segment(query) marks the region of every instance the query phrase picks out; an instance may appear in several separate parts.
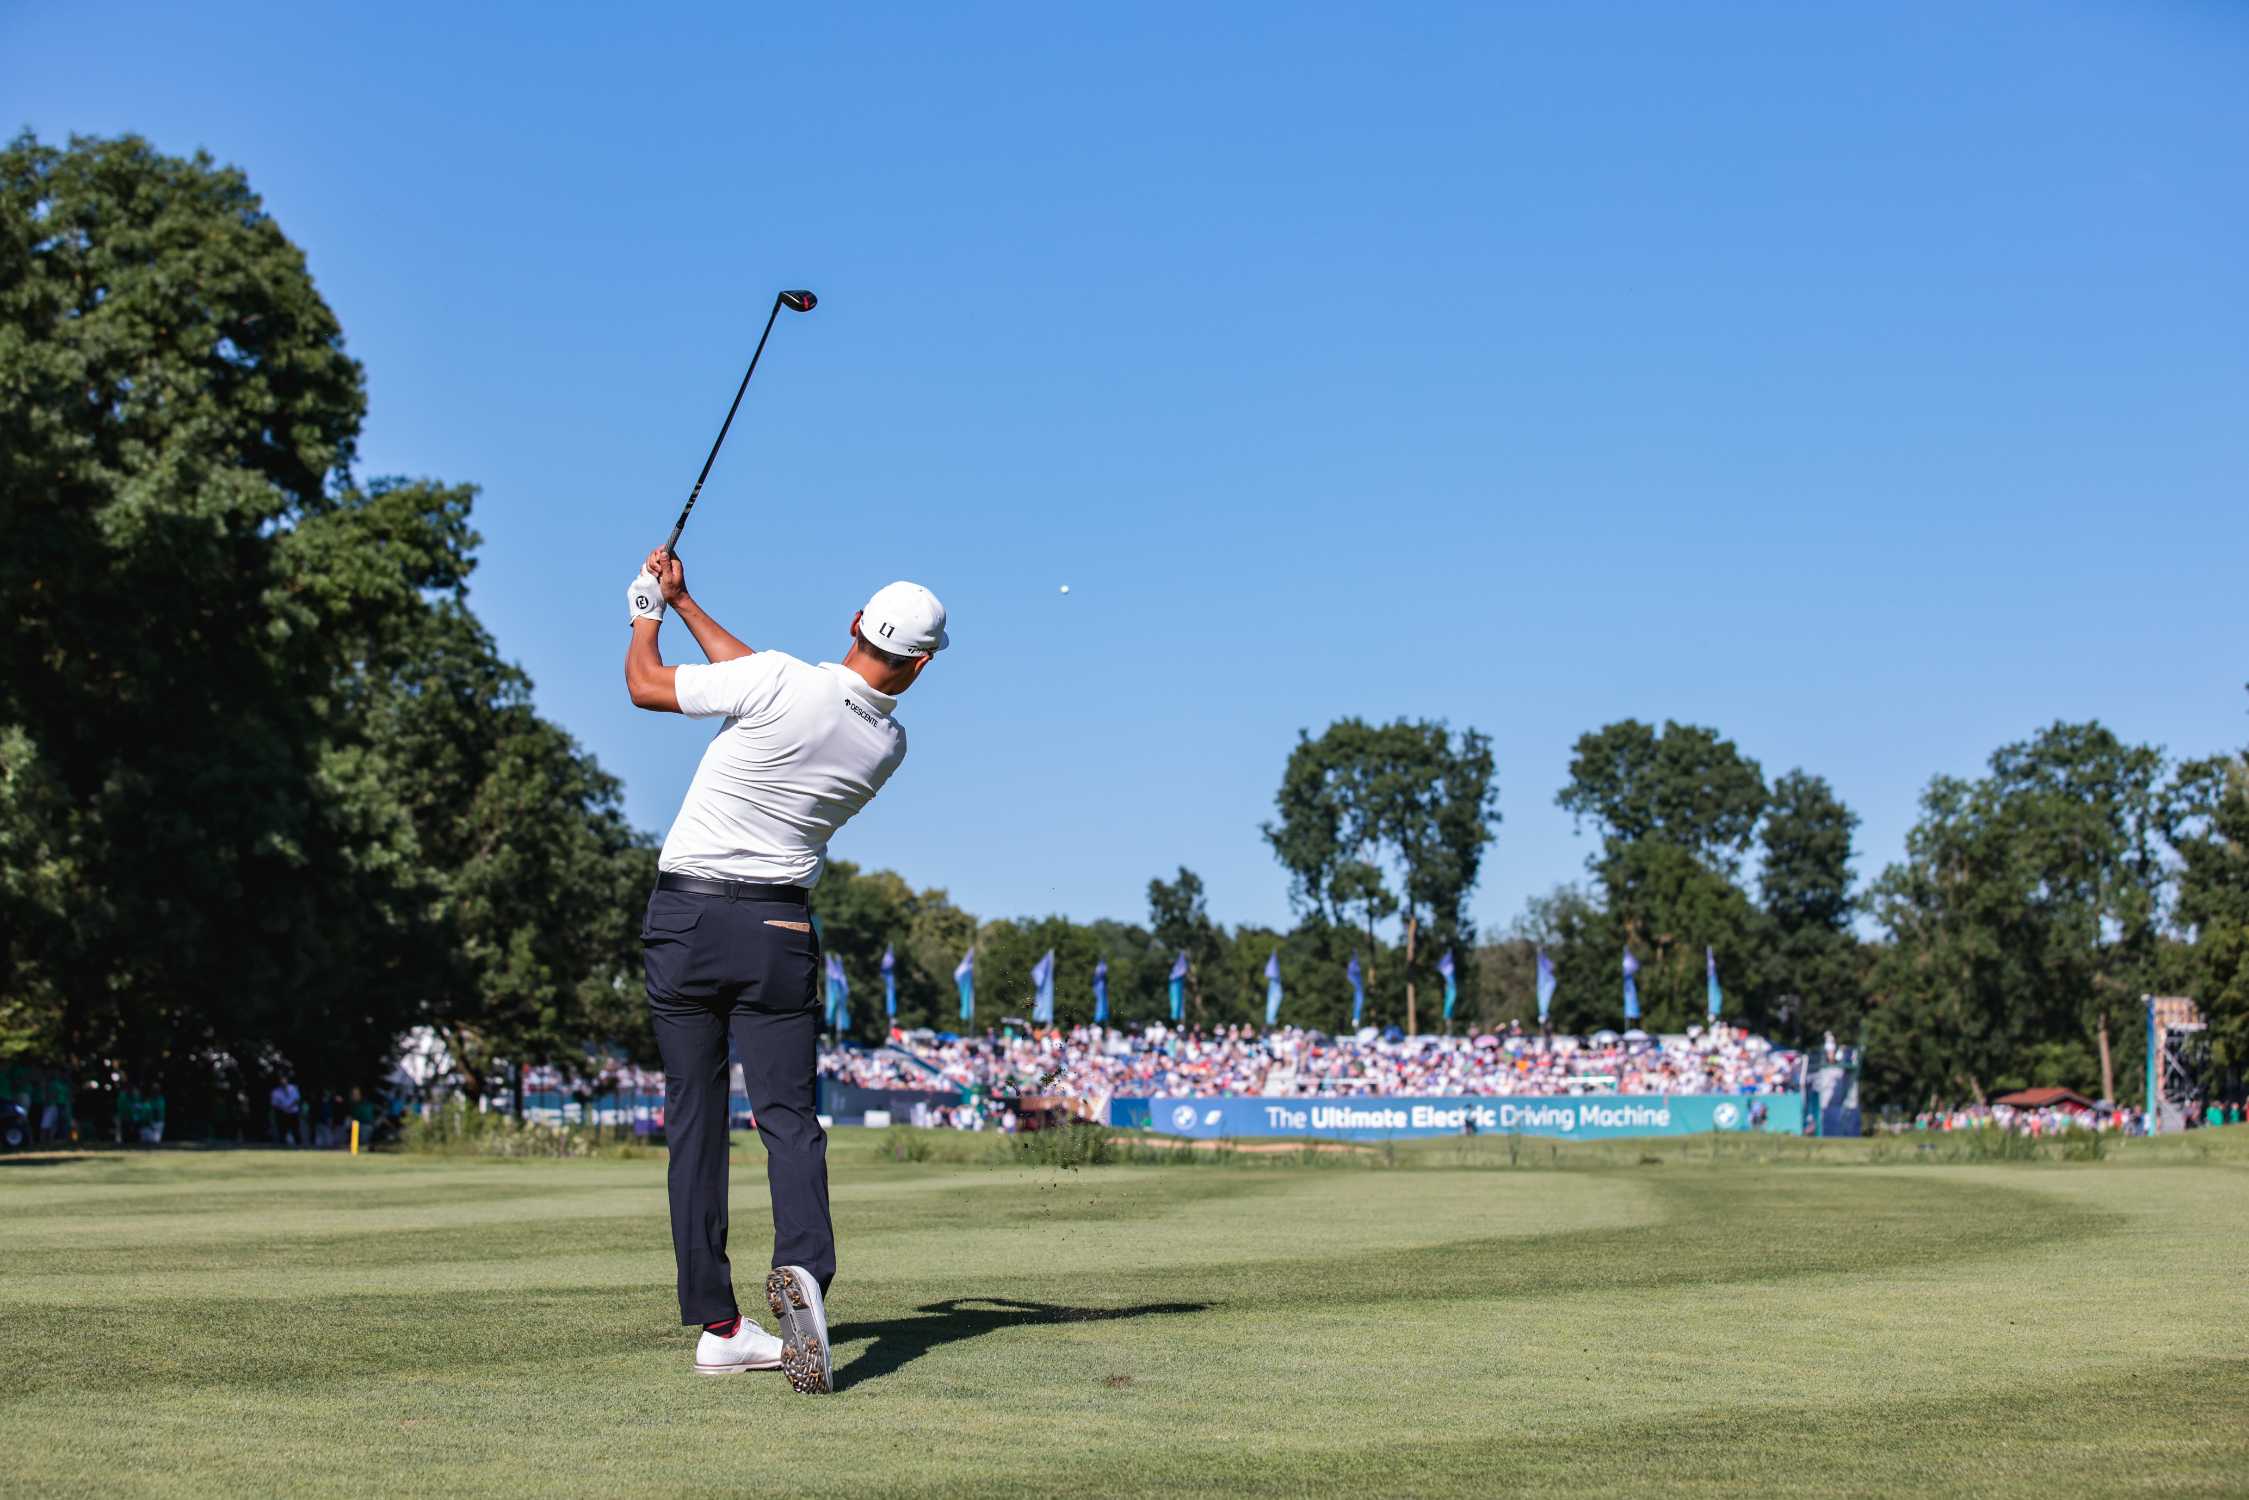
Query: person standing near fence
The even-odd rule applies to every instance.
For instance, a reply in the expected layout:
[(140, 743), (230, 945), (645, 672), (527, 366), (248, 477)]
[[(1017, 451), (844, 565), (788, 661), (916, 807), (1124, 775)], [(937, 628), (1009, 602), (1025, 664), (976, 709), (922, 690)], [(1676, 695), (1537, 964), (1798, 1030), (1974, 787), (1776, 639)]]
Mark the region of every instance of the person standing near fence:
[(269, 1093), (269, 1132), (274, 1143), (297, 1147), (302, 1144), (302, 1094), (292, 1077), (283, 1076)]
[[(816, 1115), (815, 1059), (821, 1015), (820, 949), (808, 908), (832, 835), (882, 789), (906, 755), (906, 735), (891, 710), (948, 641), (944, 607), (927, 588), (901, 581), (880, 588), (852, 621), (844, 661), (811, 665), (777, 651), (754, 651), (710, 618), (689, 595), (678, 556), (658, 548), (628, 588), (631, 636), (625, 663), (628, 694), (637, 708), (725, 720), (707, 748), (661, 852), (642, 932), (646, 988), (665, 1071), (669, 1198), (682, 1323), (702, 1326), (693, 1368), (708, 1375), (780, 1367), (798, 1392), (823, 1395), (833, 1384), (824, 1300), (837, 1268), (825, 1162), (826, 1137)], [(778, 1339), (741, 1315), (728, 1263), (728, 1039), (731, 1034), (765, 1152), (776, 1242), (765, 1295), (782, 1333)], [(666, 666), (658, 647), (666, 607), (677, 610), (709, 664)]]

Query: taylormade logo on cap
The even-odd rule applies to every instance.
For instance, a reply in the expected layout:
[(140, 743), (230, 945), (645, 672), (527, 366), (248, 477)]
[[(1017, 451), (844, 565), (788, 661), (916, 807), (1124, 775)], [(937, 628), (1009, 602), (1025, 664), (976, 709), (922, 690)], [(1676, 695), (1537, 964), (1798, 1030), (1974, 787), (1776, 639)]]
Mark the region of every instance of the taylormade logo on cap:
[(898, 656), (917, 657), (933, 654), (948, 645), (945, 607), (930, 590), (912, 582), (896, 581), (877, 590), (864, 607), (860, 624), (860, 635), (873, 647)]

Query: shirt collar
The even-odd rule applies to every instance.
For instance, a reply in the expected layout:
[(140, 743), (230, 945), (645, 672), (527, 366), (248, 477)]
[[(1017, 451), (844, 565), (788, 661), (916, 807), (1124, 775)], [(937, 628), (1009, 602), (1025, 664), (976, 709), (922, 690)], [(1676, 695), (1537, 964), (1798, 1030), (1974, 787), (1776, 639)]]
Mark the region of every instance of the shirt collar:
[(820, 667), (838, 677), (846, 688), (867, 704), (886, 716), (892, 713), (897, 701), (896, 696), (882, 693), (874, 689), (855, 671), (840, 663), (831, 661), (819, 663)]

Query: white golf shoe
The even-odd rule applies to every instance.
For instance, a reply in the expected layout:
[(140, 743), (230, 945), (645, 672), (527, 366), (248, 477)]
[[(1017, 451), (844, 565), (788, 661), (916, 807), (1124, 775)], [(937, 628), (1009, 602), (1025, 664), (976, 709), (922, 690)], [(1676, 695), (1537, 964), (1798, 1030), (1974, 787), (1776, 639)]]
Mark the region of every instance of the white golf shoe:
[(782, 1341), (744, 1316), (733, 1336), (723, 1338), (707, 1329), (701, 1334), (696, 1350), (694, 1368), (699, 1375), (721, 1375), (753, 1370), (782, 1368), (784, 1348)]
[(832, 1368), (823, 1298), (817, 1282), (803, 1267), (787, 1266), (773, 1268), (766, 1283), (768, 1302), (780, 1328), (783, 1345), (781, 1367), (794, 1390), (801, 1394), (828, 1394), (832, 1388)]

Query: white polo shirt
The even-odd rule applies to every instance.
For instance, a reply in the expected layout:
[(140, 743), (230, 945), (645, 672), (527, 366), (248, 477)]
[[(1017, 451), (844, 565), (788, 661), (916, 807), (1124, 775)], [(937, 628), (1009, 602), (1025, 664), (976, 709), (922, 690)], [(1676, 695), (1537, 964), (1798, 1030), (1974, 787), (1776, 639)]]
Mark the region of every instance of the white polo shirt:
[(681, 712), (692, 717), (725, 716), (726, 722), (706, 750), (659, 857), (660, 871), (710, 878), (811, 887), (821, 878), (829, 837), (872, 799), (902, 762), (907, 748), (905, 729), (890, 715), (897, 699), (873, 690), (857, 673), (835, 662), (812, 665), (770, 649), (721, 663), (679, 666), (674, 683)]

